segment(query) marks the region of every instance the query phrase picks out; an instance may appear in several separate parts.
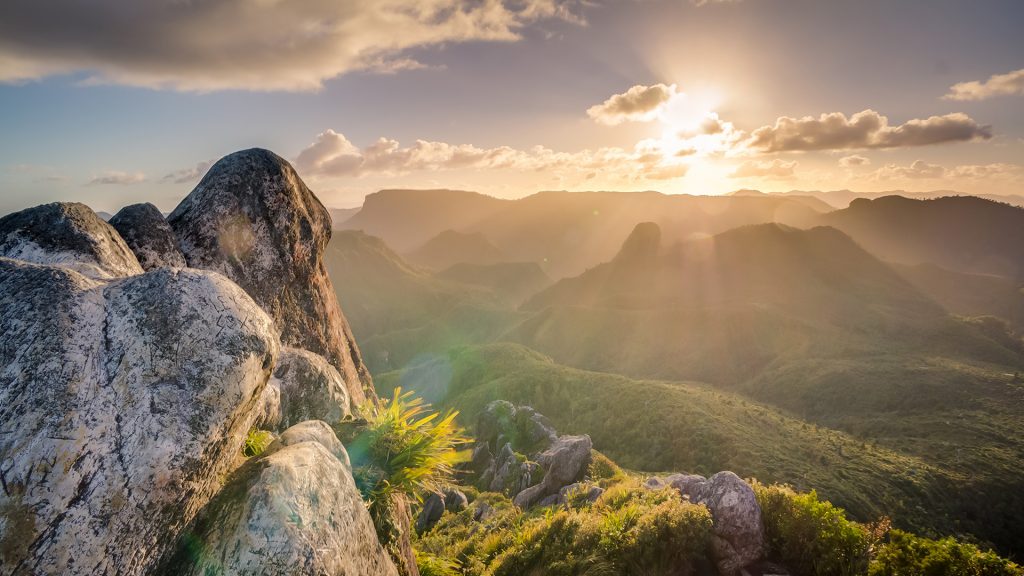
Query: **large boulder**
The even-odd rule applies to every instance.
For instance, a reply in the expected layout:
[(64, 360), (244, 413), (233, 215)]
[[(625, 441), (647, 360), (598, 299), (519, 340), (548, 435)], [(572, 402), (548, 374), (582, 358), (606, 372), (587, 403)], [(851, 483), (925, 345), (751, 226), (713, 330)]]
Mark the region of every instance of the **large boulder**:
[(703, 504), (708, 508), (713, 518), (712, 551), (718, 572), (722, 576), (732, 576), (740, 574), (744, 568), (762, 559), (765, 553), (764, 532), (761, 510), (753, 490), (747, 483), (732, 472), (724, 471), (716, 474), (705, 480), (701, 476), (679, 474), (668, 477), (665, 483), (677, 489), (694, 503)]
[(395, 576), (399, 573), (378, 540), (372, 521), (354, 482), (347, 458), (339, 459), (334, 453), (340, 445), (335, 438), (326, 446), (314, 437), (328, 427), (321, 422), (320, 432), (304, 429), (295, 434), (285, 431), (281, 439), (290, 438), (239, 468), (223, 491), (203, 511), (192, 533), (184, 538), (179, 552), (163, 571), (167, 575), (258, 574), (269, 576), (300, 575)]
[(52, 203), (23, 210), (0, 218), (0, 256), (38, 264), (49, 264), (74, 270), (91, 279), (113, 279), (142, 273), (143, 269), (135, 256), (115, 229), (98, 217), (96, 213), (87, 206), (80, 203)]
[[(220, 488), (221, 479), (233, 468), (280, 347), (273, 322), (245, 292), (218, 273), (182, 269), (163, 269), (103, 284), (66, 268), (39, 265), (0, 258), (0, 458), (4, 490), (0, 497), (0, 574), (150, 574), (193, 518)], [(128, 264), (135, 258), (124, 247)]]
[(107, 222), (116, 230), (136, 257), (143, 269), (148, 270), (163, 267), (185, 267), (187, 262), (178, 248), (174, 233), (158, 208), (150, 203), (140, 203), (124, 207)]
[(526, 508), (551, 495), (557, 494), (562, 487), (572, 484), (583, 478), (591, 460), (592, 441), (589, 435), (573, 436), (566, 435), (558, 438), (549, 448), (537, 455), (536, 460), (545, 473), (541, 482), (518, 493), (514, 499), (514, 503), (521, 508)]
[(335, 424), (351, 413), (348, 392), (341, 374), (321, 356), (304, 350), (284, 347), (265, 395), (265, 422), (267, 428), (280, 430), (307, 420), (321, 420)]
[(343, 376), (352, 401), (357, 405), (373, 395), (372, 381), (364, 365), (348, 324), (337, 302), (334, 290), (321, 258), (331, 235), (331, 219), (327, 210), (306, 186), (286, 160), (267, 150), (251, 149), (232, 154), (219, 160), (168, 218), (188, 265), (192, 267), (218, 271), (235, 281), (259, 303), (278, 324), (284, 345), (308, 350), (326, 358)]

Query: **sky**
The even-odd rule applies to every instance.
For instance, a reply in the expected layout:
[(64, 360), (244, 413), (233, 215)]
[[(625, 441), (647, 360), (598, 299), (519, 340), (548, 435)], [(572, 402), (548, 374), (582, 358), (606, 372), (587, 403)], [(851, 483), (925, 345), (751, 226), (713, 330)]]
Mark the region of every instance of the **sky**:
[(51, 201), (79, 201), (108, 213), (142, 200), (171, 211), (218, 158), (242, 148), (267, 147), (292, 162), (311, 189), (330, 207), (358, 207), (365, 195), (383, 188), (458, 188), (512, 198), (547, 190), (656, 190), (667, 193), (720, 194), (747, 187), (762, 190), (948, 191), (994, 194), (1024, 194), (1024, 2), (1017, 0), (118, 0), (4, 0), (0, 5), (0, 214)]

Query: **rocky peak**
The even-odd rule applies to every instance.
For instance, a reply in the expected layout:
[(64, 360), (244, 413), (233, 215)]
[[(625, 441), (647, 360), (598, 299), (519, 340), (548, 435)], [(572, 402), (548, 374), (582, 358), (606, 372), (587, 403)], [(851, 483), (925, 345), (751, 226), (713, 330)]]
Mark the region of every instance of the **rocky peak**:
[(652, 262), (659, 254), (661, 247), (661, 230), (658, 224), (651, 222), (642, 222), (636, 225), (623, 244), (614, 260), (615, 264), (642, 264)]
[(178, 248), (174, 233), (158, 208), (150, 203), (140, 203), (124, 207), (108, 221), (117, 231), (137, 258), (142, 267), (146, 270), (163, 267), (186, 267), (185, 259)]
[(143, 270), (135, 256), (115, 229), (105, 222), (89, 207), (80, 203), (52, 203), (29, 208), (0, 218), (0, 256), (38, 264), (50, 264), (74, 270), (92, 279), (110, 279), (140, 274)]
[(283, 344), (308, 350), (323, 356), (341, 372), (354, 404), (358, 404), (373, 394), (371, 381), (347, 322), (340, 309), (322, 259), (325, 248), (331, 236), (331, 219), (328, 211), (306, 186), (286, 160), (267, 150), (249, 149), (226, 156), (215, 164), (196, 187), (169, 216), (168, 221), (189, 266), (217, 271), (231, 278), (256, 300), (278, 324)]

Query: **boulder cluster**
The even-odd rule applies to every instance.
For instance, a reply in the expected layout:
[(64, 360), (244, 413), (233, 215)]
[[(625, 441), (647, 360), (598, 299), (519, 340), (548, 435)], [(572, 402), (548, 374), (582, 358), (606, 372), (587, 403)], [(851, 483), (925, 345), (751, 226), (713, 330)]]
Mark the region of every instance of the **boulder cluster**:
[[(592, 454), (590, 436), (558, 435), (549, 420), (531, 407), (514, 405), (506, 401), (499, 400), (489, 403), (477, 418), (475, 445), (468, 472), (468, 481), (481, 491), (505, 493), (518, 508), (574, 506), (587, 502), (596, 502), (605, 491), (588, 477)], [(647, 490), (677, 490), (679, 497), (707, 507), (712, 517), (711, 556), (714, 561), (713, 574), (720, 576), (745, 576), (787, 573), (783, 569), (765, 562), (766, 550), (764, 528), (760, 506), (751, 486), (733, 472), (723, 471), (709, 477), (687, 474), (648, 477), (642, 486)], [(450, 489), (428, 497), (421, 508), (416, 527), (418, 532), (430, 530), (446, 512), (458, 512), (467, 507), (466, 496), (458, 490)], [(471, 504), (474, 520), (485, 521), (492, 510), (481, 498)]]
[[(227, 573), (388, 575), (398, 571), (379, 541), (356, 486), (347, 454), (327, 422), (337, 422), (373, 398), (372, 385), (323, 265), (322, 255), (331, 234), (330, 215), (286, 161), (267, 150), (252, 149), (221, 158), (168, 219), (149, 203), (125, 207), (106, 223), (84, 204), (56, 202), (0, 217), (0, 571), (4, 574), (196, 574)], [(261, 456), (245, 460), (239, 451), (253, 427), (279, 435)]]
[(665, 477), (650, 477), (645, 483), (645, 487), (652, 489), (661, 489), (668, 487), (679, 491), (680, 495), (694, 503), (706, 506), (713, 518), (711, 552), (716, 564), (717, 573), (722, 576), (736, 576), (753, 573), (755, 565), (765, 557), (765, 536), (760, 506), (751, 486), (733, 472), (723, 471), (706, 478), (698, 475), (676, 474)]

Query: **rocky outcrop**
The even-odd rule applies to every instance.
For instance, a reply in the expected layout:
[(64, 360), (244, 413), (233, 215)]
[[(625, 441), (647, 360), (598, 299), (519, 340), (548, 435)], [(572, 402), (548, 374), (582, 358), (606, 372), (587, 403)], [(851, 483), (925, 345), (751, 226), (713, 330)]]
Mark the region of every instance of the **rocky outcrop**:
[(419, 534), (431, 529), (441, 518), (445, 512), (457, 513), (465, 509), (468, 505), (468, 498), (463, 492), (454, 488), (448, 488), (440, 492), (431, 492), (424, 500), (416, 521), (416, 529)]
[(663, 479), (659, 478), (649, 479), (645, 484), (648, 488), (657, 489), (670, 486), (695, 503), (706, 505), (713, 517), (712, 552), (718, 573), (722, 576), (733, 576), (741, 574), (744, 569), (762, 559), (765, 553), (764, 530), (760, 507), (752, 488), (733, 472), (722, 471), (706, 479), (696, 475), (675, 474)]
[(139, 203), (122, 208), (117, 214), (110, 218), (108, 222), (119, 234), (136, 257), (144, 270), (150, 270), (163, 267), (185, 267), (187, 262), (178, 248), (174, 233), (158, 208), (150, 203)]
[(556, 440), (557, 434), (549, 420), (530, 406), (515, 407), (512, 403), (502, 400), (497, 400), (488, 404), (477, 417), (477, 440), (497, 448), (509, 442), (512, 449), (522, 452), (534, 452), (542, 450)]
[(652, 264), (657, 258), (660, 252), (662, 235), (659, 225), (653, 222), (641, 222), (636, 225), (621, 247), (613, 262), (617, 266), (640, 266)]
[(218, 497), (204, 510), (193, 534), (164, 571), (167, 575), (258, 574), (273, 576), (318, 574), (327, 575), (368, 576), (398, 575), (397, 570), (378, 540), (373, 524), (353, 480), (347, 454), (341, 460), (335, 455), (341, 444), (324, 436), (331, 431), (326, 424), (303, 423), (301, 431), (286, 430), (273, 448), (241, 467)]
[(514, 499), (514, 503), (521, 508), (526, 508), (538, 502), (548, 495), (557, 494), (562, 487), (572, 484), (584, 477), (591, 458), (592, 441), (588, 435), (580, 436), (561, 436), (546, 450), (537, 455), (536, 460), (545, 473), (541, 482), (518, 493)]
[[(106, 283), (97, 282), (64, 267), (38, 265), (0, 258), (0, 458), (4, 491), (0, 498), (0, 574), (149, 574), (200, 509), (209, 502), (234, 464), (279, 351), (273, 321), (244, 291), (219, 274), (187, 269), (163, 269)], [(100, 243), (94, 235), (77, 236), (79, 225), (57, 223), (56, 231), (81, 240), (82, 254), (93, 254), (96, 270), (127, 272), (139, 266), (122, 242), (104, 234)], [(96, 233), (95, 216), (91, 213), (87, 231)], [(36, 246), (53, 246), (37, 236)], [(77, 208), (66, 218), (79, 219)]]
[(468, 468), (475, 474), (475, 483), (480, 489), (504, 493), (512, 497), (516, 505), (524, 508), (538, 504), (550, 496), (557, 496), (561, 488), (582, 479), (590, 463), (592, 443), (589, 436), (559, 436), (546, 417), (529, 406), (516, 407), (508, 401), (498, 400), (490, 402), (477, 417), (477, 442)]
[(52, 203), (23, 210), (0, 218), (0, 256), (38, 264), (54, 265), (70, 269), (92, 279), (114, 279), (142, 273), (143, 269), (135, 256), (115, 229), (98, 217), (88, 206), (78, 203)]
[(285, 345), (308, 350), (324, 357), (342, 374), (352, 402), (357, 405), (373, 394), (371, 381), (348, 325), (338, 305), (333, 287), (322, 262), (323, 253), (331, 235), (330, 214), (302, 181), (288, 162), (267, 150), (251, 149), (232, 154), (219, 160), (168, 218), (188, 265), (192, 267), (218, 271), (235, 281), (259, 303), (277, 323)]
[(265, 392), (263, 424), (267, 429), (280, 430), (307, 420), (321, 420), (335, 424), (351, 413), (348, 392), (341, 374), (322, 357), (305, 350), (286, 347), (282, 349), (281, 355)]

